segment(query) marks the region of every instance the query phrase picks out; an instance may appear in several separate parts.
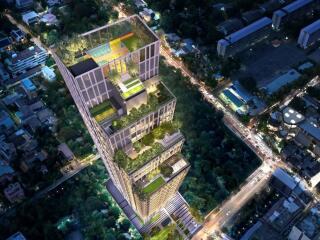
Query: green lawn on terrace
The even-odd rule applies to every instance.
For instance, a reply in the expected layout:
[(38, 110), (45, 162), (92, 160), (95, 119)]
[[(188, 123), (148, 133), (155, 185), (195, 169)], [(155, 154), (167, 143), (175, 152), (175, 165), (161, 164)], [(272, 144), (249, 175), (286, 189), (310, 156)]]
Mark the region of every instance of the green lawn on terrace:
[(126, 91), (121, 93), (121, 96), (125, 99), (127, 99), (137, 93), (143, 90), (144, 88), (143, 84), (140, 81), (139, 84), (138, 84), (130, 89)]
[(132, 36), (126, 39), (122, 40), (122, 41), (128, 49), (131, 53), (132, 52), (138, 49), (143, 46), (142, 43), (142, 41), (135, 35)]
[(95, 106), (89, 110), (91, 114), (96, 120), (97, 122), (101, 122), (105, 119), (109, 117), (115, 113), (116, 111), (113, 107), (110, 102), (106, 100), (102, 103)]
[(165, 181), (161, 175), (160, 177), (159, 177), (155, 180), (142, 189), (143, 193), (144, 193), (148, 195), (149, 195), (156, 191), (162, 186), (165, 184)]

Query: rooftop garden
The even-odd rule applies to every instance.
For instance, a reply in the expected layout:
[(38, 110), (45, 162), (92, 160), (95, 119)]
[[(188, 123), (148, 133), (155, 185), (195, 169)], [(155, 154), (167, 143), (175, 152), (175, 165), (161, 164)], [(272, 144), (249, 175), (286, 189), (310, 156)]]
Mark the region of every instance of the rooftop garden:
[(142, 83), (139, 78), (135, 78), (137, 79), (130, 79), (122, 83), (122, 85), (120, 82), (119, 86), (121, 90), (121, 92), (120, 94), (123, 99), (125, 99), (125, 100), (139, 92), (140, 92), (145, 89), (143, 84)]
[(106, 119), (110, 117), (114, 114), (116, 113), (116, 111), (109, 101), (105, 101), (93, 107), (89, 110), (93, 118), (99, 123), (103, 122)]
[(144, 116), (154, 111), (163, 104), (167, 102), (173, 98), (174, 97), (163, 84), (159, 84), (158, 87), (158, 92), (154, 93), (148, 95), (148, 103), (146, 104), (141, 105), (138, 109), (135, 108), (130, 111), (130, 113), (118, 119), (113, 121), (112, 124), (113, 129), (118, 130), (128, 126), (134, 122), (138, 120)]
[(162, 176), (160, 176), (154, 180), (150, 183), (141, 189), (142, 193), (146, 195), (150, 195), (155, 192), (162, 186), (166, 183)]
[(96, 59), (99, 63), (101, 65), (118, 58), (128, 53), (136, 50), (157, 40), (157, 39), (141, 21), (135, 16), (113, 23), (112, 23), (101, 28), (76, 36), (69, 38), (63, 42), (58, 43), (56, 50), (57, 53), (66, 65), (72, 65), (83, 60), (83, 56), (86, 55), (86, 52), (97, 47), (101, 54), (100, 47), (103, 47), (105, 51), (104, 56), (100, 56)]
[(127, 172), (131, 172), (137, 169), (143, 165), (163, 152), (164, 148), (159, 142), (160, 139), (163, 139), (166, 134), (171, 134), (178, 130), (177, 123), (168, 122), (162, 124), (156, 128), (150, 133), (143, 137), (141, 140), (134, 143), (134, 150), (139, 154), (135, 159), (131, 159), (122, 149), (116, 150), (114, 157), (114, 161), (122, 168)]
[(138, 154), (138, 156), (134, 159), (132, 159), (127, 155), (125, 153), (122, 149), (117, 150), (115, 153), (114, 157), (114, 161), (122, 168), (127, 172), (131, 172), (135, 170), (150, 160), (154, 158), (160, 154), (163, 150), (163, 146), (159, 143), (156, 142), (146, 148), (143, 152)]

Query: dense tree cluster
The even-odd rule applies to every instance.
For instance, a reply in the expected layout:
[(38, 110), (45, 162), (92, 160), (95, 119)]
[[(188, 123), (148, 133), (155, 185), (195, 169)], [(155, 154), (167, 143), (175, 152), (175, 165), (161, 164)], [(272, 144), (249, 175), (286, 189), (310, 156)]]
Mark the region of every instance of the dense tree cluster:
[(184, 154), (191, 163), (191, 169), (181, 188), (182, 193), (192, 207), (198, 209), (203, 213), (210, 211), (229, 195), (230, 192), (236, 189), (239, 185), (248, 175), (253, 170), (259, 165), (259, 161), (255, 155), (238, 139), (224, 127), (222, 120), (223, 114), (216, 110), (202, 99), (200, 94), (196, 88), (190, 84), (188, 79), (182, 76), (180, 72), (162, 63), (160, 70), (164, 82), (173, 92), (177, 96), (176, 118), (181, 124), (181, 129), (186, 138), (186, 143), (184, 149)]
[[(16, 216), (6, 216), (0, 224), (0, 236), (5, 238), (20, 230), (28, 239), (50, 239), (55, 240), (64, 239), (71, 231), (81, 231), (84, 239), (93, 240), (97, 239), (120, 240), (127, 239), (124, 235), (131, 226), (128, 220), (120, 216), (120, 210), (114, 203), (106, 189), (104, 183), (107, 176), (105, 168), (101, 162), (84, 170), (78, 175), (70, 180), (61, 187), (50, 193), (44, 198), (23, 204), (16, 209)], [(67, 224), (61, 224), (66, 218), (72, 221), (65, 221)]]

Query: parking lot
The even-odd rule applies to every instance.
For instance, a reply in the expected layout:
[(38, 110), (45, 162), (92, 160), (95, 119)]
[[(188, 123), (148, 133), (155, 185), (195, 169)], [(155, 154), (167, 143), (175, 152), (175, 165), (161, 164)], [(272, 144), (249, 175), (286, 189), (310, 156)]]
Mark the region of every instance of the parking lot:
[(242, 67), (240, 71), (234, 75), (235, 79), (242, 76), (250, 76), (254, 77), (257, 81), (258, 87), (262, 87), (271, 82), (275, 77), (284, 73), (289, 69), (303, 62), (307, 59), (306, 53), (301, 49), (297, 47), (296, 41), (281, 41), (281, 45), (278, 47), (274, 47), (270, 41), (265, 41), (257, 44), (253, 47), (239, 54), (238, 58), (239, 58), (242, 64)]

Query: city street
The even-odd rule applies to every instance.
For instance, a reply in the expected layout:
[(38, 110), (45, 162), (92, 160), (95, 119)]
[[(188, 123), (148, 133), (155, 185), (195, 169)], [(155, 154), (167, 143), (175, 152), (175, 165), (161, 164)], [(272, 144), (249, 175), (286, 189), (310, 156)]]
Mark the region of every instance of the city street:
[(276, 167), (285, 165), (280, 160), (279, 156), (275, 155), (272, 151), (257, 134), (250, 130), (239, 121), (234, 114), (229, 111), (220, 101), (220, 100), (208, 91), (205, 85), (192, 76), (192, 74), (185, 68), (183, 64), (172, 56), (168, 50), (161, 48), (161, 54), (166, 58), (167, 63), (181, 70), (182, 74), (190, 78), (190, 82), (197, 87), (202, 94), (204, 99), (214, 106), (217, 109), (223, 111), (224, 115), (223, 121), (228, 128), (238, 136), (241, 140), (245, 142), (248, 147), (254, 151), (259, 158), (264, 162), (255, 172), (250, 175), (237, 193), (230, 196), (230, 198), (218, 207), (218, 211), (215, 209), (206, 216), (203, 228), (192, 238), (195, 240), (205, 239), (216, 231), (220, 231), (222, 226), (232, 218), (250, 198), (254, 196), (254, 194), (260, 192), (267, 182), (273, 171)]

